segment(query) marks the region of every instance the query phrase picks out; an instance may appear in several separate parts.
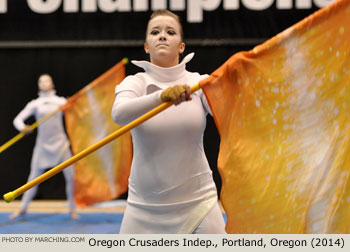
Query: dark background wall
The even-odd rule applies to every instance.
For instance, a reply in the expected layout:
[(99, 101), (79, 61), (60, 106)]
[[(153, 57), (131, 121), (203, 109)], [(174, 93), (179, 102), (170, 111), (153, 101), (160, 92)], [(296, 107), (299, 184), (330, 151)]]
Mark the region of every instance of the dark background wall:
[[(69, 97), (103, 73), (124, 57), (131, 59), (147, 59), (143, 46), (146, 23), (151, 13), (152, 3), (158, 1), (147, 1), (149, 8), (144, 11), (134, 11), (135, 1), (130, 1), (131, 10), (107, 12), (98, 9), (94, 12), (82, 12), (82, 1), (70, 0), (79, 3), (78, 10), (68, 12), (63, 8), (66, 1), (54, 0), (32, 0), (43, 6), (53, 1), (61, 2), (60, 6), (50, 13), (42, 14), (33, 11), (28, 4), (31, 0), (0, 0), (7, 3), (6, 11), (0, 11), (0, 139), (0, 146), (18, 133), (12, 125), (12, 120), (29, 101), (37, 97), (37, 78), (42, 73), (50, 73), (53, 77), (58, 95)], [(226, 10), (221, 2), (215, 10), (203, 11), (202, 21), (196, 23), (188, 20), (191, 14), (188, 9), (176, 12), (182, 18), (187, 46), (185, 53), (196, 52), (195, 58), (188, 64), (188, 70), (203, 73), (210, 73), (226, 61), (230, 56), (239, 51), (249, 50), (297, 22), (317, 10), (321, 1), (305, 1), (311, 4), (302, 8), (297, 4), (298, 0), (283, 1), (270, 1), (271, 5), (262, 10), (253, 10), (245, 6), (243, 1), (234, 1), (240, 3), (239, 8), (234, 10)], [(0, 195), (7, 193), (26, 183), (30, 167), (30, 162), (36, 134), (34, 132), (0, 154)], [(218, 188), (222, 187), (220, 177), (217, 172), (216, 163), (220, 140), (213, 119), (209, 117), (204, 140), (205, 148)], [(42, 184), (36, 199), (65, 199), (63, 174), (59, 174)], [(139, 70), (129, 63), (126, 67), (127, 74), (134, 74)], [(278, 8), (277, 2), (290, 2), (291, 6), (286, 9)], [(171, 1), (163, 1), (169, 6)], [(261, 3), (267, 0), (255, 0)], [(190, 0), (184, 2), (189, 6)], [(33, 118), (27, 123), (33, 123)]]

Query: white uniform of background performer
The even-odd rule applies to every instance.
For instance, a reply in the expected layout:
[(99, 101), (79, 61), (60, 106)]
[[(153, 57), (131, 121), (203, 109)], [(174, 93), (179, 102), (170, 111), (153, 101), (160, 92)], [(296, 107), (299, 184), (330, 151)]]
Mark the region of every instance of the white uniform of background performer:
[[(66, 160), (72, 157), (69, 141), (65, 133), (62, 117), (63, 116), (61, 110), (46, 121), (39, 125), (34, 149), (31, 162), (31, 167), (28, 182), (39, 176), (46, 171), (45, 169), (53, 167)], [(16, 117), (13, 122), (16, 129), (27, 134), (32, 131), (29, 126), (25, 125), (24, 121), (30, 116), (34, 116), (37, 121), (66, 103), (66, 98), (56, 96), (52, 79), (47, 73), (39, 77), (38, 84), (39, 89), (38, 98), (28, 103), (25, 107)], [(74, 193), (74, 170), (73, 165), (63, 170), (66, 183), (66, 192), (71, 216), (74, 220), (80, 217), (75, 212)], [(26, 213), (29, 203), (35, 196), (38, 187), (36, 186), (24, 193), (21, 203), (21, 207), (19, 211), (10, 216), (11, 219)]]

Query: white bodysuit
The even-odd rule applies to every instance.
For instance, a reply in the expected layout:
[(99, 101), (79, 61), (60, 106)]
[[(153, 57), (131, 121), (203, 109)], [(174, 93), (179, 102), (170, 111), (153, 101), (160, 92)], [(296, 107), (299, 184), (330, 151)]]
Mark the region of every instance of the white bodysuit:
[[(64, 130), (62, 116), (62, 112), (60, 111), (46, 121), (39, 125), (31, 162), (31, 169), (28, 182), (39, 176), (46, 170), (43, 169), (51, 168), (68, 159), (72, 156), (69, 142)], [(40, 90), (38, 98), (29, 102), (26, 106), (15, 118), (13, 122), (14, 125), (18, 131), (22, 131), (24, 129), (25, 125), (24, 121), (31, 116), (35, 116), (36, 121), (37, 121), (66, 103), (66, 98), (55, 96), (55, 90), (44, 92)], [(75, 207), (73, 196), (74, 190), (73, 177), (74, 179), (74, 171), (73, 167), (67, 167), (63, 172), (66, 183), (66, 193), (70, 209), (74, 209)], [(24, 211), (27, 209), (28, 205), (35, 195), (37, 190), (37, 185), (24, 193), (21, 205), (21, 210)]]
[[(129, 182), (128, 201), (121, 228), (120, 233), (224, 233), (224, 220), (217, 203), (217, 192), (210, 168), (205, 155), (203, 145), (203, 136), (206, 123), (206, 115), (210, 111), (203, 93), (199, 90), (191, 96), (192, 100), (169, 108), (145, 122), (131, 131), (133, 142), (133, 158)], [(185, 69), (187, 61), (192, 60), (193, 54), (189, 54), (179, 65), (169, 68), (162, 68), (145, 61), (133, 61), (134, 64), (144, 69), (146, 73), (140, 73), (126, 78), (121, 84), (116, 87), (116, 98), (112, 111), (112, 116), (115, 122), (122, 125), (127, 124), (162, 103), (160, 95), (163, 90), (177, 84), (185, 84), (192, 86), (207, 76), (189, 72)]]

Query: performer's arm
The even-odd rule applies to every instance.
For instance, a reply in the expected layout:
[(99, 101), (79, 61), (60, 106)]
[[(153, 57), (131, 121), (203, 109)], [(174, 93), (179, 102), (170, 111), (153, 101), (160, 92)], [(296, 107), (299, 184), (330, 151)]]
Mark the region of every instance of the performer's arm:
[(33, 102), (34, 101), (30, 102), (29, 102), (23, 110), (14, 118), (13, 123), (14, 126), (17, 130), (22, 132), (26, 134), (31, 132), (32, 131), (30, 127), (23, 122), (29, 117), (33, 115), (35, 110)]
[(162, 103), (160, 96), (163, 90), (157, 91), (148, 95), (138, 97), (136, 93), (128, 90), (124, 90), (116, 94), (115, 101), (112, 110), (112, 118), (116, 123), (121, 125), (125, 125), (136, 119), (152, 109), (158, 106)]

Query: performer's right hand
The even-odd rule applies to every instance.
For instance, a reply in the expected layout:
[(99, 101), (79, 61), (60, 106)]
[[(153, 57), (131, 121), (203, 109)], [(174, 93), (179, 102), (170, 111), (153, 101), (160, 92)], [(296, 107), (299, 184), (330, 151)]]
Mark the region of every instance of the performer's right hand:
[(33, 130), (30, 126), (26, 125), (22, 130), (21, 132), (27, 135), (28, 134), (32, 133), (33, 131)]
[(187, 85), (176, 85), (172, 87), (170, 87), (168, 88), (161, 93), (161, 98), (163, 102), (172, 101), (173, 101), (175, 105), (177, 105), (184, 101), (191, 100), (191, 91), (189, 86)]

